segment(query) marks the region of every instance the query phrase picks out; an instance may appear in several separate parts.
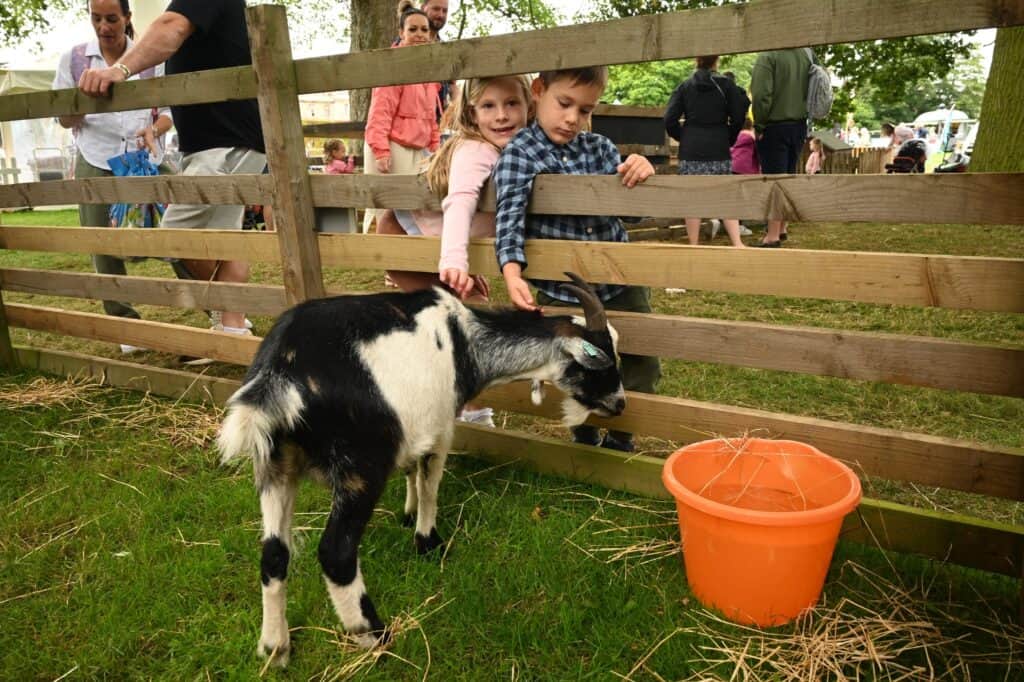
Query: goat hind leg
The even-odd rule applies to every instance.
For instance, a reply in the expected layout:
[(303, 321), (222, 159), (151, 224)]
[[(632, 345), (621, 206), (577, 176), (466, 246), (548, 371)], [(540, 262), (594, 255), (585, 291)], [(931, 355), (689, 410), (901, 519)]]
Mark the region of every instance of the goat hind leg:
[(405, 470), (406, 482), (406, 495), (402, 519), (401, 522), (404, 527), (414, 527), (415, 521), (418, 504), (417, 484), (418, 468), (414, 465)]
[(282, 473), (265, 483), (260, 490), (260, 500), (263, 523), (261, 570), (263, 617), (261, 633), (257, 651), (261, 657), (273, 657), (274, 664), (283, 667), (288, 663), (290, 652), (290, 637), (286, 614), (286, 583), (291, 543), (290, 534), (296, 487), (295, 477)]
[(418, 505), (414, 541), (418, 554), (425, 555), (437, 549), (443, 550), (445, 542), (436, 530), (437, 497), (448, 449), (446, 445), (438, 448), (438, 453), (425, 454), (419, 461), (417, 481), (418, 497)]
[(366, 590), (358, 558), (358, 546), (379, 494), (378, 489), (374, 491), (365, 490), (358, 495), (342, 498), (336, 492), (331, 514), (319, 545), (318, 554), (328, 592), (337, 614), (346, 630), (360, 646), (367, 648), (386, 643), (390, 637)]

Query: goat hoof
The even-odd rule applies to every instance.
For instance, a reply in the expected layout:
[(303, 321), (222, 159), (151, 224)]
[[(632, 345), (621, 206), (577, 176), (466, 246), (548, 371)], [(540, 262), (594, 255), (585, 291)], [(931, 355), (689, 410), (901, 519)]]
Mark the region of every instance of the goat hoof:
[(423, 555), (429, 554), (435, 550), (439, 549), (443, 550), (445, 543), (437, 532), (436, 528), (432, 528), (428, 536), (417, 533), (413, 536), (418, 554)]
[(401, 524), (403, 527), (410, 528), (415, 526), (415, 515), (406, 513), (401, 516)]
[(391, 630), (383, 626), (372, 630), (359, 633), (350, 633), (351, 637), (359, 647), (364, 649), (383, 648), (387, 647), (392, 642), (392, 635)]
[(270, 658), (273, 666), (281, 668), (285, 668), (289, 663), (291, 650), (289, 641), (275, 644), (261, 640), (257, 648), (257, 653), (259, 657), (265, 659)]

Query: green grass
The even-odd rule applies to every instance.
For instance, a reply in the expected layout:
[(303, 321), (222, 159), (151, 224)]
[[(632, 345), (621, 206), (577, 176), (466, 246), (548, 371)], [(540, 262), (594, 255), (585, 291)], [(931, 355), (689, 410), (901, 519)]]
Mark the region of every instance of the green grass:
[[(5, 679), (53, 679), (73, 670), (70, 679), (255, 679), (263, 664), (254, 654), (260, 619), (258, 505), (249, 474), (217, 467), (211, 449), (194, 440), (210, 434), (211, 408), (188, 408), (111, 389), (88, 389), (61, 405), (0, 405), (0, 634), (0, 665)], [(384, 619), (411, 613), (420, 625), (397, 635), (392, 657), (381, 658), (357, 680), (411, 680), (441, 680), (608, 680), (628, 673), (662, 638), (669, 637), (633, 680), (684, 679), (699, 671), (696, 648), (712, 641), (692, 631), (695, 625), (720, 636), (743, 636), (741, 630), (718, 623), (698, 608), (675, 550), (644, 564), (635, 557), (604, 563), (609, 548), (679, 540), (672, 505), (502, 467), (493, 468), (460, 455), (450, 458), (440, 496), (439, 529), (453, 544), (444, 562), (416, 557), (409, 530), (397, 524), (405, 483), (392, 479), (363, 541), (361, 559), (368, 586)], [(908, 594), (903, 614), (883, 614), (898, 623), (926, 617), (947, 636), (967, 638), (929, 652), (940, 671), (960, 654), (990, 654), (1015, 665), (971, 665), (972, 679), (1018, 679), (1024, 672), (1020, 657), (1006, 649), (1010, 637), (1021, 638), (1021, 630), (1005, 624), (1016, 610), (1017, 581), (841, 543), (825, 591), (826, 603), (859, 598), (865, 583), (850, 579), (854, 562), (903, 585)], [(307, 483), (299, 492), (296, 521), (301, 548), (289, 571), (289, 617), (295, 650), (288, 673), (268, 672), (270, 679), (329, 679), (358, 655), (335, 644), (338, 627), (320, 576), (315, 550), (330, 502), (326, 490)], [(37, 374), (0, 375), (0, 395), (25, 391)], [(926, 663), (912, 652), (898, 659), (904, 665)], [(868, 679), (877, 674), (866, 664), (858, 671)], [(984, 637), (981, 628), (992, 628), (997, 636)], [(715, 671), (727, 680), (730, 668)]]

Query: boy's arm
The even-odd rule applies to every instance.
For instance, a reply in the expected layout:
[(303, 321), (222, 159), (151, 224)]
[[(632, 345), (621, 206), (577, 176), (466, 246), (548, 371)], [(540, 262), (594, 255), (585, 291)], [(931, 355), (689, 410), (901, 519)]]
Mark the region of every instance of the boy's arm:
[(653, 166), (644, 156), (637, 154), (630, 154), (623, 162), (617, 147), (611, 140), (601, 135), (594, 135), (596, 142), (597, 171), (602, 174), (618, 174), (622, 176), (622, 183), (630, 188), (642, 182), (655, 173)]
[(538, 310), (522, 273), (526, 266), (525, 245), (525, 230), (526, 210), (535, 172), (527, 156), (522, 150), (510, 145), (500, 156), (494, 172), (497, 198), (496, 231), (495, 249), (499, 267), (505, 280), (511, 300), (517, 308), (525, 310)]

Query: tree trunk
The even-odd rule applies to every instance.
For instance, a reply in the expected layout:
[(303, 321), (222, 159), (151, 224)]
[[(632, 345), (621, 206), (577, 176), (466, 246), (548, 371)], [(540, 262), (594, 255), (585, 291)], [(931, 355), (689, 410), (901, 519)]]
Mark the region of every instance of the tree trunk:
[(971, 172), (1024, 172), (1024, 107), (1020, 106), (1024, 98), (1024, 80), (1021, 76), (1024, 71), (1024, 27), (998, 28), (990, 75), (987, 81), (980, 119), (980, 125), (970, 166)]
[[(355, 52), (389, 47), (398, 33), (397, 20), (397, 0), (351, 0), (350, 6), (351, 14), (351, 52)], [(371, 90), (355, 90), (350, 93), (350, 118), (355, 121), (364, 121), (368, 112)]]

